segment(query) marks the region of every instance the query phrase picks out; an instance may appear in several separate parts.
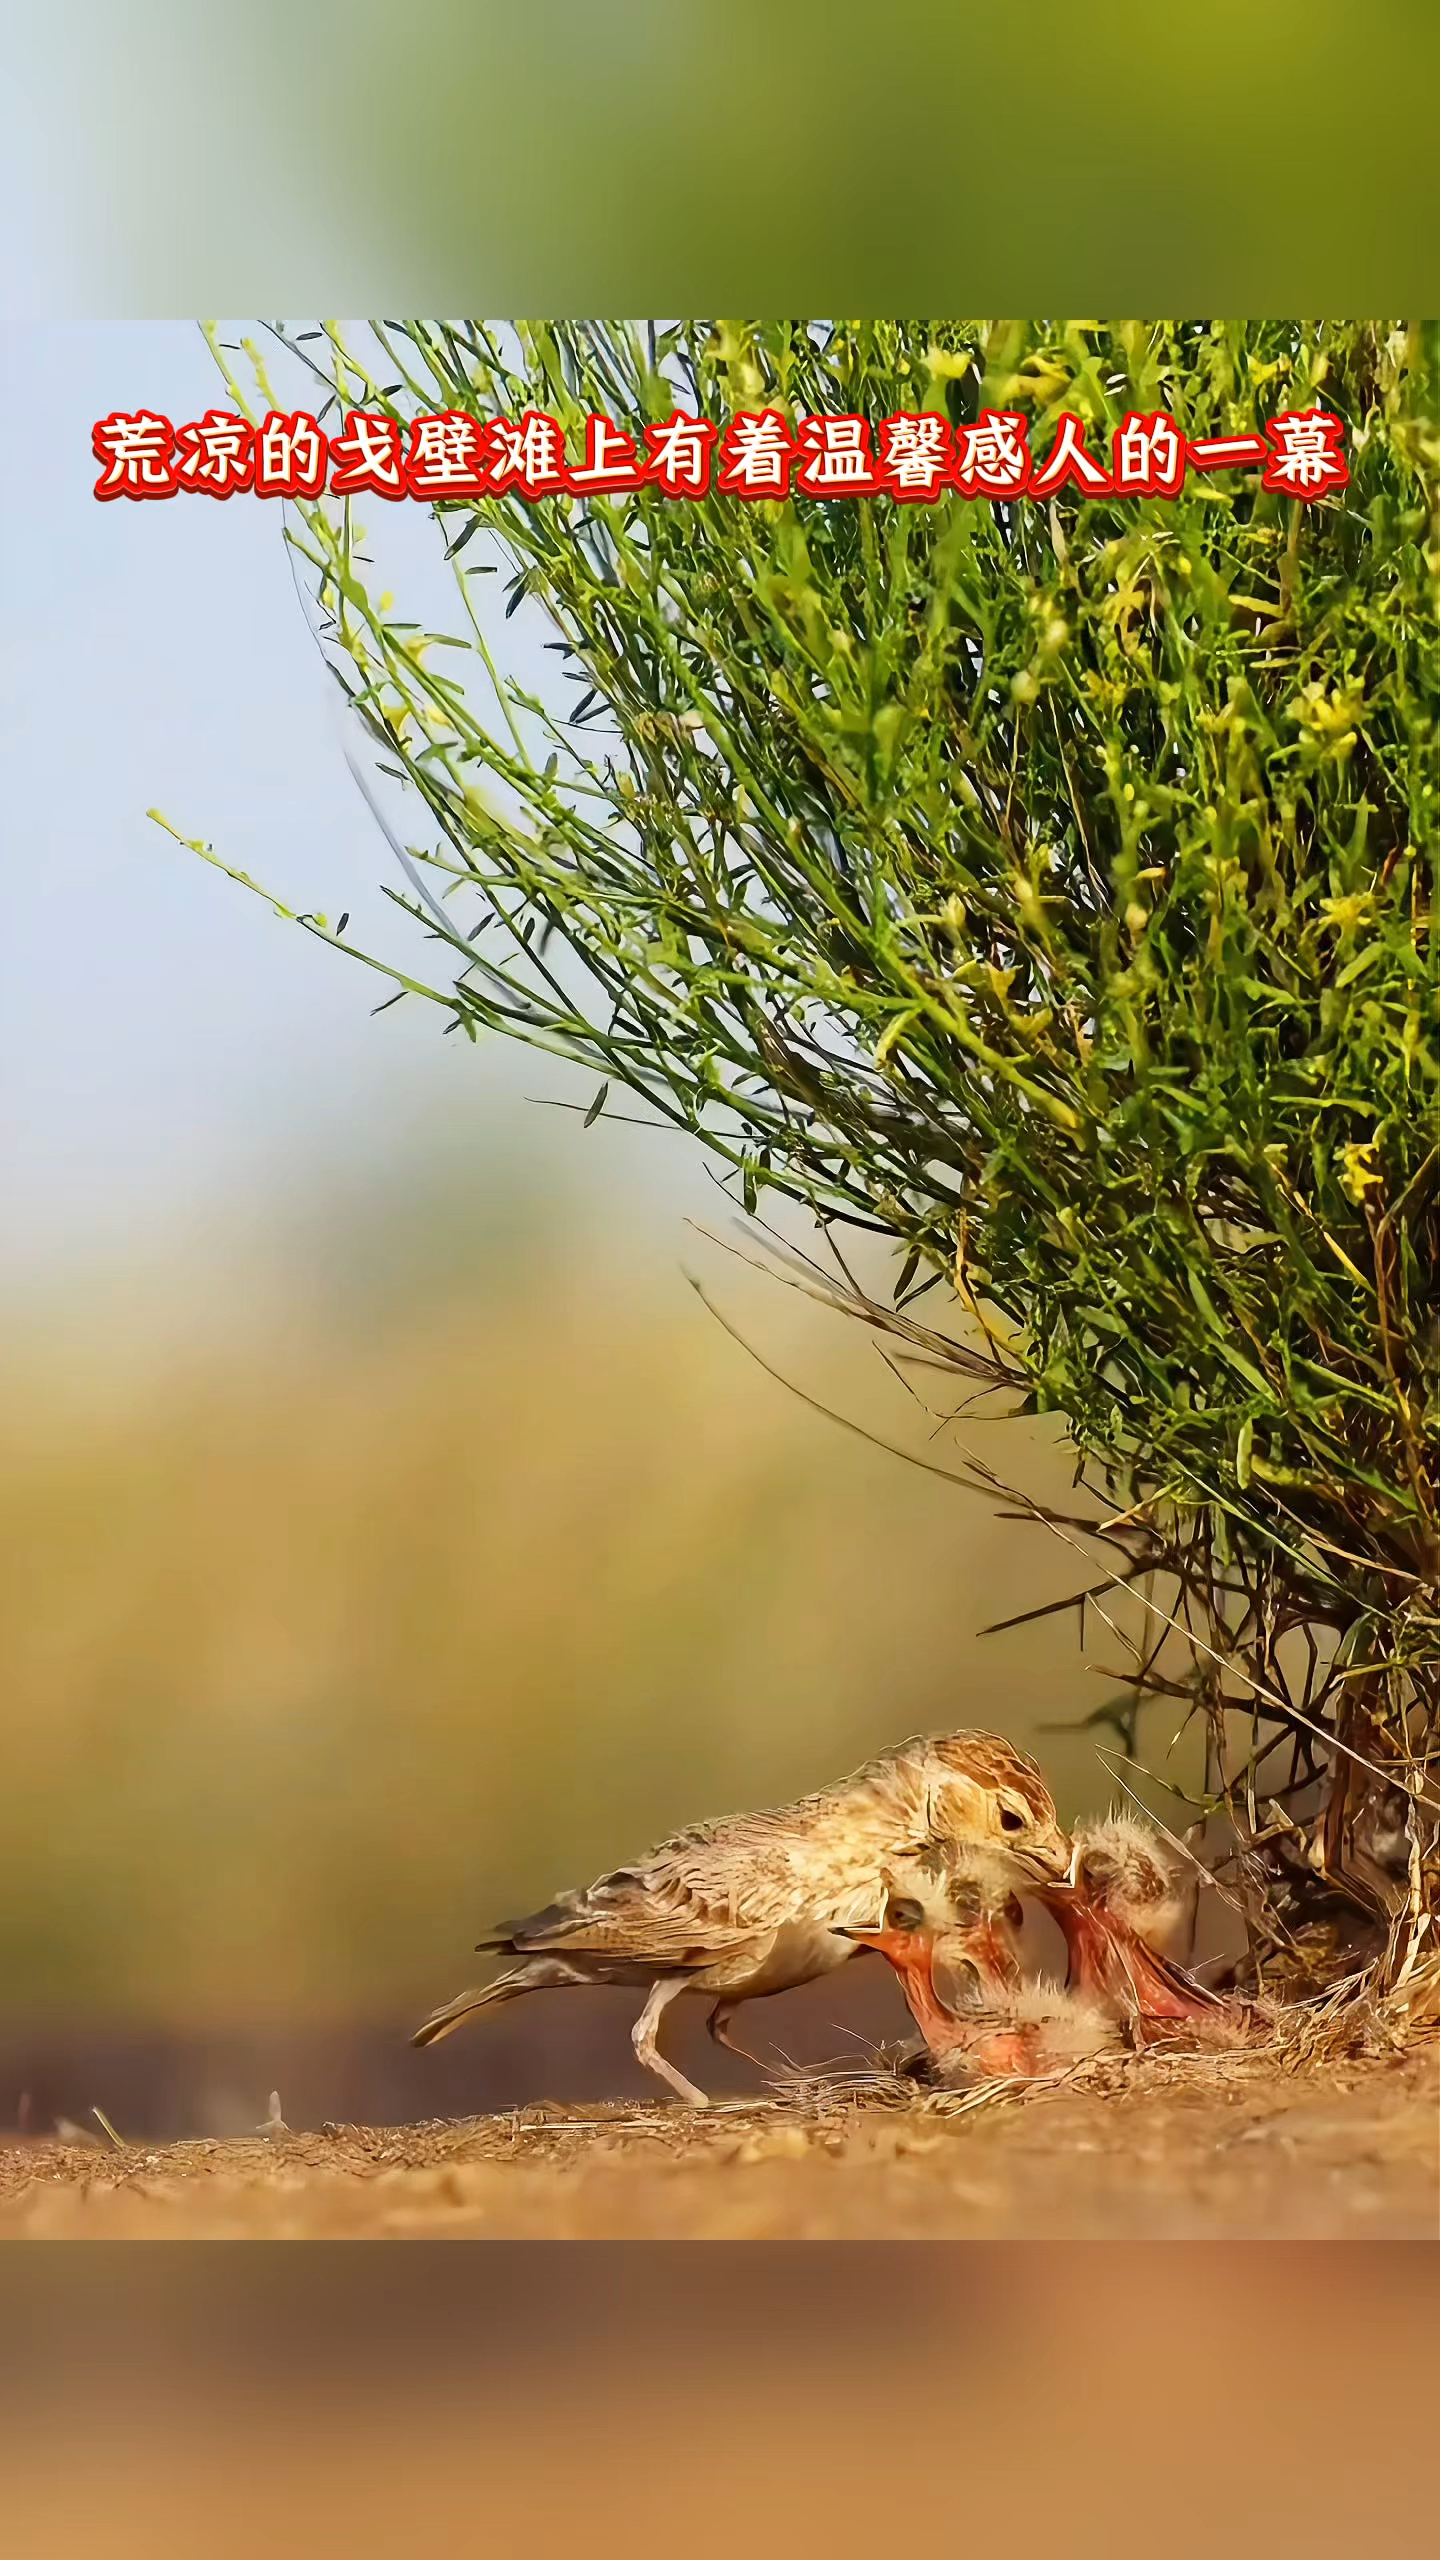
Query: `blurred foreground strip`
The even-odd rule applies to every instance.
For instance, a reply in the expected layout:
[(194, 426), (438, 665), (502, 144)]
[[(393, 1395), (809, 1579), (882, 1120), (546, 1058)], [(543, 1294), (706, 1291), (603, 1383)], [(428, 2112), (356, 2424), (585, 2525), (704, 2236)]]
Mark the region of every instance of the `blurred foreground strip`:
[[(11, 2260), (4, 2326), (7, 2548), (51, 2557), (343, 2553), (346, 2560), (412, 2560), (417, 2551), (633, 2556), (645, 2521), (663, 2518), (690, 2555), (874, 2553), (894, 2530), (898, 2493), (914, 2496), (918, 2445), (975, 2449), (965, 2485), (967, 2529), (1012, 2550), (1015, 2481), (1064, 2523), (1063, 2549), (1077, 2560), (1153, 2547), (1158, 2523), (1176, 2560), (1212, 2554), (1237, 2492), (1176, 2476), (1176, 2407), (1207, 2408), (1221, 2426), (1250, 2369), (1266, 2373), (1266, 2425), (1277, 2447), (1310, 2416), (1313, 2341), (1338, 2323), (1356, 2350), (1386, 2361), (1386, 2455), (1376, 2466), (1340, 2431), (1333, 2459), (1256, 2462), (1243, 2490), (1248, 2550), (1327, 2556), (1402, 2546), (1428, 2465), (1428, 2269), (1410, 2252), (1063, 2250), (512, 2250), (490, 2252), (478, 2285), (473, 2262), (444, 2252), (170, 2252)], [(1115, 2401), (1115, 2364), (1135, 2337), (1165, 2339), (1164, 2356), (1128, 2357), (1122, 2425)]]

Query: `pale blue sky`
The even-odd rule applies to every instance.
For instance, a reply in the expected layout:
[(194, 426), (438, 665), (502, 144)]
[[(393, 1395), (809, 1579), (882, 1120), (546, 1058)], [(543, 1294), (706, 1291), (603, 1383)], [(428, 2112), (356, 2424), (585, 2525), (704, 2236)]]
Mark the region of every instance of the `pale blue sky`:
[[(150, 405), (180, 421), (223, 396), (199, 329), (187, 322), (12, 326), (0, 412), (0, 810), (6, 907), (0, 961), (0, 1288), (74, 1282), (94, 1264), (144, 1260), (159, 1243), (228, 1250), (232, 1232), (286, 1185), (306, 1184), (321, 1157), (367, 1160), (419, 1124), (483, 1149), (525, 1093), (581, 1090), (551, 1063), (495, 1044), (485, 1053), (441, 1036), (440, 1018), (406, 1007), (372, 1020), (383, 985), (300, 934), (165, 838), (144, 816), (150, 804), (302, 907), (350, 911), (372, 940), (409, 935), (379, 893), (394, 867), (343, 762), (342, 709), (295, 596), (277, 508), (252, 500), (97, 504), (89, 427), (111, 408)], [(704, 1184), (690, 1148), (606, 1131), (606, 1171), (678, 1200)], [(388, 584), (428, 569), (434, 536), (425, 514), (377, 507)], [(574, 1125), (560, 1114), (526, 1113), (526, 1147), (572, 1148)], [(519, 623), (504, 627), (511, 659), (522, 645)]]

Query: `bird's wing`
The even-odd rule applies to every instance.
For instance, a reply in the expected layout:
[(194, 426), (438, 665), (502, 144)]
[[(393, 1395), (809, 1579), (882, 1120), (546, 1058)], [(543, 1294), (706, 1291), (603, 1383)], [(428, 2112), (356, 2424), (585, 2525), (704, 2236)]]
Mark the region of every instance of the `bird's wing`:
[(731, 1880), (712, 1872), (689, 1873), (662, 1851), (637, 1868), (615, 1871), (584, 1890), (562, 1894), (550, 1905), (493, 1940), (521, 1951), (544, 1950), (623, 1954), (638, 1950), (677, 1967), (710, 1962), (717, 1946), (777, 1926), (788, 1914), (781, 1906), (784, 1896), (746, 1891), (731, 1891)]
[(925, 1848), (926, 1808), (922, 1764), (909, 1746), (859, 1770), (850, 1778), (788, 1806), (692, 1826), (674, 1835), (632, 1866), (617, 1869), (583, 1890), (562, 1892), (547, 1907), (487, 1936), (482, 1945), (525, 1952), (545, 1949), (652, 1955), (675, 1968), (706, 1963), (718, 1949), (794, 1924), (834, 1927), (878, 1924), (886, 1879), (898, 1862)]
[(852, 1786), (773, 1812), (743, 1815), (681, 1831), (633, 1866), (614, 1871), (583, 1891), (561, 1894), (544, 1910), (493, 1936), (493, 1944), (529, 1949), (626, 1950), (642, 1945), (676, 1963), (704, 1963), (715, 1948), (791, 1925), (862, 1925), (878, 1920), (885, 1875), (911, 1846), (915, 1823), (911, 1809), (876, 1800), (872, 1789)]
[(659, 1852), (639, 1866), (611, 1872), (586, 1889), (563, 1892), (542, 1910), (490, 1933), (481, 1945), (523, 1953), (545, 1951), (620, 1957), (642, 1955), (662, 1969), (684, 1969), (712, 1962), (717, 1945), (754, 1934), (747, 1914), (733, 1913), (713, 1894), (689, 1890)]

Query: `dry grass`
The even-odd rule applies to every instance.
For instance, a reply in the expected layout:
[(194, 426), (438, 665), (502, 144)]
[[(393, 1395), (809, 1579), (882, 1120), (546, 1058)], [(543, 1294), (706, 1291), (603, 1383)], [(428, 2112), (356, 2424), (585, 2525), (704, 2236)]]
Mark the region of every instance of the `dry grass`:
[(1352, 2007), (1290, 2020), (1232, 2050), (1109, 2056), (1048, 2083), (925, 2093), (883, 2066), (852, 2083), (825, 2080), (699, 2114), (665, 2105), (532, 2108), (496, 2117), (388, 2128), (338, 2126), (227, 2143), (193, 2142), (156, 2149), (37, 2142), (0, 2151), (0, 2236), (44, 2238), (877, 2238), (1440, 2237), (1440, 2037)]

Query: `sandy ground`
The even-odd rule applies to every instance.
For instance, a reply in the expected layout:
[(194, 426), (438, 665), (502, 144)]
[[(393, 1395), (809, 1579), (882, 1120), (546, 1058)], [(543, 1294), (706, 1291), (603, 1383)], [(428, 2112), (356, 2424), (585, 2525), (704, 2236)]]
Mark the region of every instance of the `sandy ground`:
[(1407, 2058), (1335, 2060), (1285, 2071), (1247, 2056), (1205, 2063), (1139, 2058), (1093, 2067), (1078, 2084), (985, 2092), (981, 2102), (911, 2093), (897, 2082), (859, 2088), (818, 2084), (766, 2102), (717, 2106), (702, 2115), (666, 2105), (531, 2108), (505, 2115), (387, 2128), (343, 2126), (241, 2141), (95, 2147), (54, 2141), (12, 2142), (0, 2152), (0, 2238), (858, 2238), (1440, 2238), (1440, 2058), (1433, 2047)]

